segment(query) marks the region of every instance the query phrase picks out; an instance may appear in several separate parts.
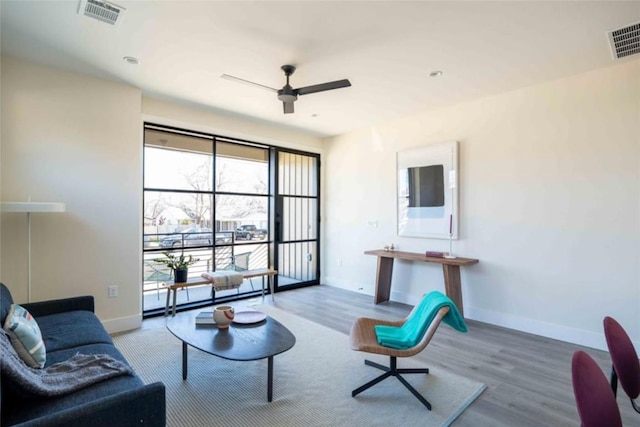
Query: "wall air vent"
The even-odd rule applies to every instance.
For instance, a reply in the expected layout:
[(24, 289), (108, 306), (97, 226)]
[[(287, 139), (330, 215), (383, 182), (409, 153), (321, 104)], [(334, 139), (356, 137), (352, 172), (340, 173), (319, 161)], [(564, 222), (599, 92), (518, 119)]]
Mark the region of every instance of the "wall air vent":
[(81, 0), (79, 6), (78, 13), (112, 25), (118, 24), (122, 19), (124, 12), (126, 9), (113, 3), (99, 0)]
[(608, 35), (614, 59), (620, 59), (640, 53), (640, 23), (636, 23), (620, 29), (609, 32)]

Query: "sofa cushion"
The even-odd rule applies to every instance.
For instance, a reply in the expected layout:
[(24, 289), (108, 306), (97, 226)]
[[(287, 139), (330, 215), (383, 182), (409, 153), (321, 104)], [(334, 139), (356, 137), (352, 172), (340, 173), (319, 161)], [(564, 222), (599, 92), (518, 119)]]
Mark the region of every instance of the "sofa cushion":
[(33, 368), (41, 368), (45, 365), (46, 357), (46, 350), (38, 324), (28, 311), (19, 305), (12, 304), (4, 324), (4, 328), (8, 333), (13, 347), (20, 358), (29, 366)]
[(37, 317), (36, 319), (40, 327), (45, 345), (47, 349), (47, 354), (63, 349), (72, 348), (85, 345), (98, 343), (113, 344), (111, 338), (104, 328), (99, 320), (92, 312), (79, 310)]
[[(3, 406), (10, 407), (12, 411), (3, 411), (3, 423), (10, 425), (67, 409), (111, 395), (143, 386), (142, 380), (136, 376), (125, 375), (97, 383), (67, 395), (49, 399), (43, 398), (29, 399), (14, 393), (10, 388), (5, 388), (3, 395)], [(126, 361), (116, 347), (110, 344), (100, 344), (88, 345), (47, 353), (47, 366), (59, 362), (66, 360), (77, 353), (88, 354), (107, 354), (119, 360)]]

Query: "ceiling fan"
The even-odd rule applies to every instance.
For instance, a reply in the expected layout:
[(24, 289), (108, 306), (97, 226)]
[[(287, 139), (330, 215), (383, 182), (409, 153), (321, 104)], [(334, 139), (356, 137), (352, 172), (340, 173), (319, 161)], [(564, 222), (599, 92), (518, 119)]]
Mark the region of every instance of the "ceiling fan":
[(295, 89), (290, 86), (289, 81), (289, 77), (295, 72), (296, 67), (292, 65), (284, 65), (280, 68), (284, 71), (286, 78), (286, 84), (279, 90), (274, 88), (222, 73), (221, 78), (229, 80), (249, 84), (260, 88), (276, 92), (279, 100), (283, 102), (283, 106), (284, 114), (289, 114), (294, 113), (294, 103), (297, 99), (299, 95), (306, 95), (319, 92), (347, 87), (352, 86), (348, 79), (339, 80)]

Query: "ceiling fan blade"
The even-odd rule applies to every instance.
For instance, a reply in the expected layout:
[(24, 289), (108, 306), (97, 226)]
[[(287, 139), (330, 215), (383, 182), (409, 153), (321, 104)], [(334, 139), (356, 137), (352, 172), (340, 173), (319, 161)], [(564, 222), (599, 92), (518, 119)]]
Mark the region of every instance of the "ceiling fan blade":
[(283, 102), (284, 115), (285, 114), (290, 114), (294, 113), (294, 103), (292, 102)]
[(319, 84), (300, 88), (296, 89), (295, 90), (298, 95), (303, 95), (315, 93), (330, 90), (352, 86), (348, 79), (341, 80)]
[(220, 77), (227, 80), (233, 81), (250, 85), (256, 87), (274, 92), (277, 92), (277, 89), (273, 88), (257, 83), (233, 76), (232, 75), (222, 74)]

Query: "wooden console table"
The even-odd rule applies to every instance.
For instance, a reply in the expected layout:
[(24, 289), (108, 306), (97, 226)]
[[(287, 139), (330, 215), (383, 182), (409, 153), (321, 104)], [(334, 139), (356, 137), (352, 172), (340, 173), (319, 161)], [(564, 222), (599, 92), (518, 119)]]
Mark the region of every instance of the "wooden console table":
[(378, 257), (375, 294), (375, 305), (389, 300), (391, 285), (394, 259), (398, 259), (410, 261), (428, 262), (442, 264), (443, 270), (445, 290), (446, 295), (454, 302), (464, 317), (462, 297), (460, 273), (460, 266), (475, 264), (479, 262), (479, 259), (463, 258), (455, 258), (451, 259), (436, 257), (428, 257), (423, 253), (417, 253), (397, 251), (373, 250), (363, 252), (368, 255), (374, 255)]
[[(173, 300), (172, 315), (175, 316), (176, 312), (176, 304), (177, 290), (193, 286), (208, 285), (213, 286), (213, 283), (209, 280), (199, 277), (195, 277), (187, 280), (187, 282), (177, 282), (170, 281), (162, 283), (167, 289), (167, 295), (165, 309), (165, 317), (169, 313), (171, 293), (173, 290)], [(277, 274), (277, 271), (269, 268), (262, 268), (264, 269), (259, 269), (239, 271), (242, 275), (244, 280), (258, 277), (262, 277), (262, 298), (264, 302), (265, 288), (265, 276), (268, 280), (268, 284), (272, 299), (273, 302), (274, 298), (274, 293), (273, 276)]]

